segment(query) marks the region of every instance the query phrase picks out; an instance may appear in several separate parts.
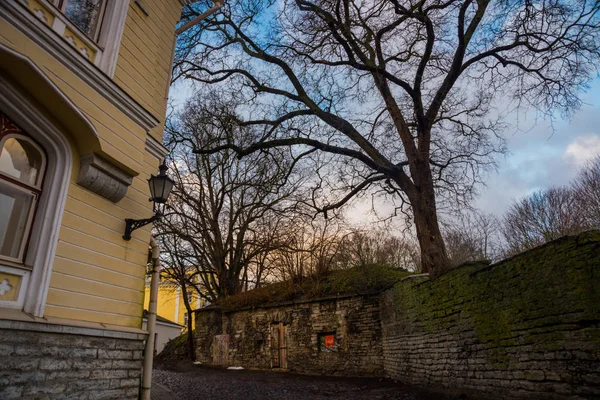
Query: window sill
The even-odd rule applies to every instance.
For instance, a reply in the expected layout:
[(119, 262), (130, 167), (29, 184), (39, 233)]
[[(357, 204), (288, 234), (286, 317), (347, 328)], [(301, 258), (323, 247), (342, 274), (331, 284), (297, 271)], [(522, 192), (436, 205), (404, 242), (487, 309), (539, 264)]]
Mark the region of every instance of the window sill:
[(29, 1), (20, 0), (21, 4), (44, 24), (63, 40), (68, 43), (85, 58), (96, 65), (98, 65), (99, 61), (102, 57), (102, 50), (92, 41), (88, 38), (73, 24), (61, 13), (49, 4), (47, 4), (42, 0), (27, 0)]
[(31, 271), (32, 267), (10, 259), (6, 259), (2, 257), (0, 257), (0, 265), (3, 266), (11, 267), (21, 269), (27, 271)]

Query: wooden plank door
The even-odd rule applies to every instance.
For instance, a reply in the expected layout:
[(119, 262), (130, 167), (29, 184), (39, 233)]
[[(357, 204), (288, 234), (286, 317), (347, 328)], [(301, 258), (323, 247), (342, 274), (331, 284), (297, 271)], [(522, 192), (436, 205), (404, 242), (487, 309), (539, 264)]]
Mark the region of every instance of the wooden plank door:
[(287, 362), (287, 326), (280, 322), (279, 327), (279, 354), (280, 368), (284, 369), (288, 369)]
[(272, 324), (271, 327), (271, 364), (272, 368), (280, 368), (280, 353), (279, 351), (280, 343), (279, 324)]
[(278, 368), (287, 369), (287, 326), (282, 323), (278, 323), (271, 326), (271, 362), (272, 368)]
[(213, 342), (213, 364), (221, 366), (228, 366), (228, 358), (229, 338), (229, 334), (223, 334), (221, 335), (215, 335)]

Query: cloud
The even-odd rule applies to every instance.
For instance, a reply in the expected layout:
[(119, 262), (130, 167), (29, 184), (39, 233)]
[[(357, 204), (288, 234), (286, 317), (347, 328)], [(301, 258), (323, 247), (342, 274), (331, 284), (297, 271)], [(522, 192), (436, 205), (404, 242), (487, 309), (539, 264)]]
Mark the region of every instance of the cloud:
[(563, 155), (563, 159), (567, 162), (577, 167), (581, 167), (589, 160), (600, 154), (600, 135), (592, 135), (578, 136), (568, 145)]
[(474, 204), (483, 211), (502, 216), (513, 201), (528, 195), (537, 190), (544, 189), (554, 186), (568, 185), (588, 159), (600, 153), (600, 79), (596, 79), (590, 87), (589, 91), (582, 96), (583, 106), (568, 120), (558, 118), (553, 121), (538, 119), (531, 113), (508, 115), (508, 123), (519, 128), (515, 133), (506, 132), (509, 154), (498, 162), (498, 171), (489, 174), (483, 178), (488, 185), (480, 189), (480, 196)]

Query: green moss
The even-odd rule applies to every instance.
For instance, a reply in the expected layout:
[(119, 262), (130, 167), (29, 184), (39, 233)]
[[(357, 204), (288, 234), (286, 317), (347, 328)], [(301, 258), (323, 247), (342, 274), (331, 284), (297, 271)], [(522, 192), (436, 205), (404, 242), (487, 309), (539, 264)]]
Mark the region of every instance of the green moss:
[(541, 351), (558, 349), (569, 339), (560, 327), (573, 321), (563, 321), (564, 316), (583, 321), (600, 321), (600, 232), (592, 231), (576, 236), (563, 238), (491, 266), (480, 264), (471, 264), (460, 267), (434, 280), (423, 282), (408, 281), (397, 284), (391, 292), (397, 309), (396, 314), (414, 329), (420, 329), (429, 334), (443, 333), (447, 330), (460, 332), (460, 328), (473, 329), (479, 341), (488, 348), (488, 362), (500, 368), (507, 368), (511, 361), (507, 347), (526, 343), (529, 339), (527, 330), (538, 331), (535, 335), (535, 344), (541, 347)]
[(300, 282), (289, 281), (270, 284), (263, 287), (245, 292), (223, 299), (217, 303), (219, 307), (228, 311), (294, 300), (308, 300), (323, 297), (378, 291), (389, 288), (406, 276), (411, 274), (403, 269), (381, 264), (373, 264), (360, 267), (334, 271), (321, 276), (304, 277)]
[(186, 332), (168, 341), (161, 353), (156, 356), (155, 360), (159, 363), (168, 363), (175, 362), (191, 358), (189, 353), (189, 349), (187, 341), (188, 337), (188, 333)]

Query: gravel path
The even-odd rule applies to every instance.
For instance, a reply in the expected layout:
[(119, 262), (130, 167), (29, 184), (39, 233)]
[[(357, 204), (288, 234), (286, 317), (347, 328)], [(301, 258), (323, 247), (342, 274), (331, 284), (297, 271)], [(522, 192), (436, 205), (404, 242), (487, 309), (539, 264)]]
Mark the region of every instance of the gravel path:
[(455, 398), (430, 393), (414, 387), (394, 383), (389, 380), (344, 378), (299, 375), (295, 374), (269, 371), (227, 370), (192, 365), (174, 370), (155, 369), (152, 380), (166, 387), (182, 400), (330, 400), (450, 400)]

